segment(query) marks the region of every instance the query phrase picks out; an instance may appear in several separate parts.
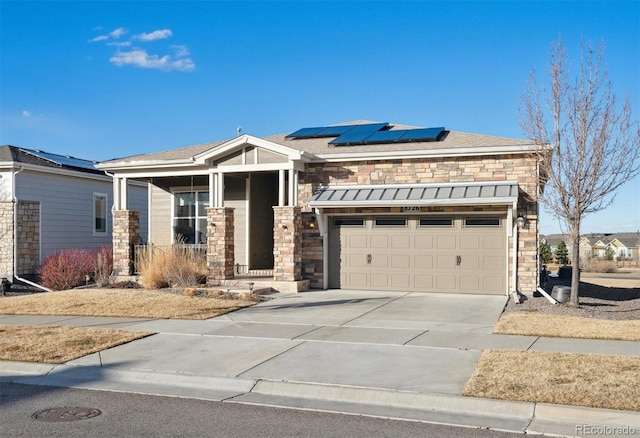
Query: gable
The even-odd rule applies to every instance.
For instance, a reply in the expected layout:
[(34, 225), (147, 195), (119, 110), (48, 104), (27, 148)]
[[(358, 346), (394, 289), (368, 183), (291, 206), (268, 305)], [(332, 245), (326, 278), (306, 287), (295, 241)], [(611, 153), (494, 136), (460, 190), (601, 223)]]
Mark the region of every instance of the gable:
[(212, 166), (219, 167), (245, 165), (255, 165), (281, 163), (286, 163), (289, 161), (288, 157), (284, 154), (249, 145), (244, 145), (244, 146), (216, 159), (211, 159)]

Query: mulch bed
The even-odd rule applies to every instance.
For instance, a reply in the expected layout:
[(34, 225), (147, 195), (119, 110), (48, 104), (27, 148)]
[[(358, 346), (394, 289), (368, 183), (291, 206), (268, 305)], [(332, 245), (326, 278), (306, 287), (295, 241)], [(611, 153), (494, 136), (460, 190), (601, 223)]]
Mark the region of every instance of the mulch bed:
[[(529, 295), (521, 298), (521, 304), (515, 304), (513, 299), (509, 299), (504, 312), (535, 312), (549, 314), (563, 315), (612, 320), (635, 320), (640, 319), (640, 288), (626, 288), (606, 287), (585, 282), (580, 282), (579, 291), (579, 307), (574, 307), (564, 304), (551, 304), (543, 295), (533, 297)], [(570, 280), (551, 277), (544, 288), (550, 295), (554, 285), (570, 286)]]

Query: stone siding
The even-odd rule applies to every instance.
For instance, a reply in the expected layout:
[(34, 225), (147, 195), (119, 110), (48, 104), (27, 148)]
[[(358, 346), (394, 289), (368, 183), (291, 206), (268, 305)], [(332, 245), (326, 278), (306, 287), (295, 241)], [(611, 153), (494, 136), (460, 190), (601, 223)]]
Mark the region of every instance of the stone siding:
[(17, 257), (16, 259), (18, 275), (27, 275), (35, 273), (40, 262), (40, 203), (35, 201), (18, 201), (17, 214), (18, 218), (17, 223)]
[(303, 235), (301, 207), (277, 207), (274, 208), (274, 280), (279, 281), (297, 281), (302, 279), (302, 233)]
[(234, 247), (234, 209), (227, 207), (212, 207), (206, 209), (207, 213), (207, 256), (208, 276), (207, 281), (209, 285), (217, 285), (218, 280), (234, 279), (234, 260), (235, 256)]
[(0, 236), (2, 236), (2, 243), (0, 246), (0, 275), (12, 276), (14, 272), (14, 203), (11, 201), (0, 201)]
[[(518, 182), (520, 196), (517, 215), (523, 215), (527, 220), (525, 228), (519, 232), (518, 247), (518, 290), (524, 293), (530, 293), (535, 290), (537, 283), (537, 257), (538, 207), (536, 201), (536, 162), (533, 156), (508, 154), (494, 156), (426, 158), (355, 162), (323, 163), (310, 163), (300, 177), (299, 204), (303, 206), (303, 212), (310, 214), (311, 210), (307, 205), (314, 192), (319, 186), (359, 184), (419, 184), (498, 181), (512, 180)], [(309, 243), (303, 252), (303, 278), (310, 279), (312, 287), (322, 287), (322, 251), (317, 250), (319, 237), (312, 237), (316, 240)], [(493, 206), (463, 208), (455, 207), (433, 207), (423, 208), (422, 212), (437, 211), (497, 211)], [(394, 210), (381, 208), (355, 209), (340, 212), (363, 213), (376, 213)], [(310, 221), (304, 221), (303, 236), (316, 236), (317, 231), (310, 227)], [(510, 256), (509, 261), (509, 272), (513, 269)], [(506, 207), (502, 206), (496, 209), (504, 211)], [(509, 284), (509, 290), (513, 290), (513, 285)], [(510, 238), (510, 252), (512, 242)]]
[(140, 244), (139, 212), (130, 210), (117, 210), (113, 212), (113, 263), (115, 276), (127, 276), (133, 274), (134, 245)]

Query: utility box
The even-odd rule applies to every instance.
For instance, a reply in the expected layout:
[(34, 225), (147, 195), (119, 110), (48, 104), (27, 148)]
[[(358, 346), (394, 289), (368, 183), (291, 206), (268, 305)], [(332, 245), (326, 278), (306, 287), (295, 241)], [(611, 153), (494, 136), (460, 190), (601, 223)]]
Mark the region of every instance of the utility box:
[(559, 302), (564, 303), (570, 300), (571, 286), (567, 286), (557, 285), (552, 288), (551, 296)]

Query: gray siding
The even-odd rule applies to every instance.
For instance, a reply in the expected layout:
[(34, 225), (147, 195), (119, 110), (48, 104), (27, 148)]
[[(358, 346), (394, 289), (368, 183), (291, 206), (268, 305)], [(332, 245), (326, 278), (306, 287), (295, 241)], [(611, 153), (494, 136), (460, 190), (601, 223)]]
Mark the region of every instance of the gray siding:
[[(26, 170), (16, 175), (16, 197), (22, 201), (38, 201), (41, 207), (41, 257), (70, 248), (92, 249), (112, 245), (112, 218), (110, 213), (113, 202), (113, 185), (111, 179), (101, 180), (79, 176), (63, 175)], [(102, 193), (107, 195), (107, 232), (103, 235), (94, 235), (93, 193)], [(147, 233), (147, 190), (143, 187), (130, 186), (129, 196), (131, 208), (139, 209), (141, 215), (140, 232), (146, 239)]]
[(171, 210), (172, 202), (171, 193), (166, 189), (153, 185), (151, 187), (151, 220), (150, 227), (151, 229), (149, 242), (161, 246), (172, 245), (172, 214)]

